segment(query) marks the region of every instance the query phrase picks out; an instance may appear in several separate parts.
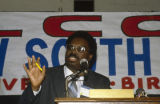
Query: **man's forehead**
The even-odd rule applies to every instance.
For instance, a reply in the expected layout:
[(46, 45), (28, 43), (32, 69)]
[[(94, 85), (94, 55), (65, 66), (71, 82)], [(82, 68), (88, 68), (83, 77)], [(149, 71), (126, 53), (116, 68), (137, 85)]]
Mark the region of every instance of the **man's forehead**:
[(88, 41), (86, 39), (82, 38), (75, 38), (71, 40), (71, 44), (81, 44), (89, 46), (88, 45)]

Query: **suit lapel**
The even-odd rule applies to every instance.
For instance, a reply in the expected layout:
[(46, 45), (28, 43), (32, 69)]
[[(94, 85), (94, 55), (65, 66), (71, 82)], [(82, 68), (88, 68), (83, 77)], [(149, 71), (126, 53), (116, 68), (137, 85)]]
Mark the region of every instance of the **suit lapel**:
[(88, 75), (86, 76), (85, 77), (84, 82), (84, 86), (86, 86), (92, 88), (93, 88), (94, 84), (94, 81), (91, 79), (94, 77), (91, 72), (92, 71), (88, 71)]
[(54, 78), (56, 79), (54, 79), (55, 83), (53, 84), (55, 84), (55, 88), (57, 97), (65, 97), (65, 84), (64, 71), (64, 67), (62, 66), (56, 70), (57, 72)]

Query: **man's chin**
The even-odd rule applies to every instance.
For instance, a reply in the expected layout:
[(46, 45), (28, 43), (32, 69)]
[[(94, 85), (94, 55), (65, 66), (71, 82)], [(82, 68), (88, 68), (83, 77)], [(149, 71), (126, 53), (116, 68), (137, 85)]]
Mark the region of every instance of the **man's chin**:
[(77, 68), (77, 64), (72, 62), (73, 63), (66, 63), (65, 65), (70, 69), (75, 70)]
[(67, 65), (65, 66), (70, 67), (74, 67), (75, 65), (75, 63), (72, 63), (70, 62), (65, 64)]

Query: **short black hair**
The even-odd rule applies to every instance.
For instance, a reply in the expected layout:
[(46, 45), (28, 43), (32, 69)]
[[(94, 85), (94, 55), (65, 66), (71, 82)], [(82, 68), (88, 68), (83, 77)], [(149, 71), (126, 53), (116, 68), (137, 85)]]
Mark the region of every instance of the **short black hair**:
[(90, 67), (94, 64), (97, 58), (97, 44), (94, 38), (86, 31), (77, 31), (72, 34), (70, 35), (72, 36), (69, 36), (66, 42), (66, 44), (70, 44), (73, 39), (76, 38), (81, 38), (87, 41), (90, 49), (89, 52), (89, 53), (93, 55), (93, 57), (91, 61), (90, 62)]

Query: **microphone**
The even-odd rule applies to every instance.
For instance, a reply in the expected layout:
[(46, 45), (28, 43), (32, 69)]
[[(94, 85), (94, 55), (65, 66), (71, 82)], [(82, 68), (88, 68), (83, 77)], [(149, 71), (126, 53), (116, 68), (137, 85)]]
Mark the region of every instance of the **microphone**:
[(88, 72), (88, 63), (87, 59), (81, 59), (80, 62), (80, 70), (79, 70), (76, 72), (68, 76), (69, 77), (73, 80), (75, 80), (78, 76), (79, 78), (79, 74), (82, 72), (84, 72), (84, 74), (87, 74)]
[(78, 78), (80, 73), (83, 72), (85, 73), (83, 74), (87, 74), (88, 73), (87, 69), (88, 71), (88, 63), (87, 59), (81, 59), (80, 62), (80, 70), (79, 70), (76, 72), (66, 77), (65, 82), (66, 96), (67, 98), (69, 94), (68, 91), (68, 83), (71, 81), (76, 80), (76, 78)]
[(136, 92), (135, 96), (138, 97), (145, 97), (146, 95), (146, 93), (144, 89), (142, 88), (138, 88), (136, 91)]
[(85, 59), (81, 59), (80, 62), (80, 69), (81, 67), (80, 71), (85, 73), (86, 75), (88, 72), (88, 60), (84, 58)]

